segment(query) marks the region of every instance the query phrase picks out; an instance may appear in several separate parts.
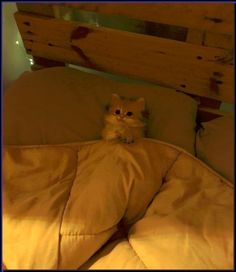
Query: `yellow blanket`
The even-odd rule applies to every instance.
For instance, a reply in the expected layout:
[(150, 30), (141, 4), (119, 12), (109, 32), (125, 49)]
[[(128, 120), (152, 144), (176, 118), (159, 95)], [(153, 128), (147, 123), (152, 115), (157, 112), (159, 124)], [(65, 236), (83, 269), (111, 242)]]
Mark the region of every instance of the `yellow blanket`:
[[(95, 268), (147, 268), (162, 269), (166, 268), (233, 269), (233, 194), (232, 185), (197, 159), (180, 149), (155, 140), (143, 139), (131, 145), (99, 141), (59, 146), (34, 146), (28, 147), (4, 146), (3, 158), (3, 261), (8, 269), (76, 269), (80, 267)], [(121, 221), (127, 232), (125, 237), (102, 247), (116, 231)]]

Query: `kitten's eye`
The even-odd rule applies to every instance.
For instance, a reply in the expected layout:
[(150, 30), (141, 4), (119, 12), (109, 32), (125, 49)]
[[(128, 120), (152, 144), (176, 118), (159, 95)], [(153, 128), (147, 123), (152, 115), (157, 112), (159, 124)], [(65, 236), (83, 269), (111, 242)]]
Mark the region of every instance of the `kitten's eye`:
[(118, 108), (115, 112), (115, 114), (119, 115), (120, 114), (120, 110)]
[(134, 114), (131, 112), (127, 112), (126, 115), (128, 116), (132, 116)]

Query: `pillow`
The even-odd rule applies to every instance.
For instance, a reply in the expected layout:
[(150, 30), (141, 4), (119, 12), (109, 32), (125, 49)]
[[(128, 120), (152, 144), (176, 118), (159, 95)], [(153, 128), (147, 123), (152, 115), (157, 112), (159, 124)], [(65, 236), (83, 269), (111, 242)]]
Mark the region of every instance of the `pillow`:
[(144, 84), (123, 83), (96, 75), (87, 73), (68, 67), (53, 67), (24, 74), (13, 83), (6, 91), (4, 96), (3, 127), (4, 132), (3, 136), (5, 144), (25, 145), (34, 144), (57, 144), (81, 141), (96, 140), (100, 138), (100, 134), (103, 127), (103, 117), (105, 109), (111, 98), (111, 93), (116, 93), (128, 97), (144, 97), (150, 114), (148, 129), (148, 137), (154, 138), (174, 144), (183, 148), (194, 154), (195, 132), (195, 123), (197, 107), (197, 103), (191, 98), (181, 93), (176, 92), (172, 89)]
[(233, 182), (234, 170), (234, 136), (233, 117), (228, 116), (226, 117), (220, 117), (208, 122), (202, 123), (202, 128), (197, 132), (196, 139), (196, 154), (198, 158), (202, 160), (223, 176), (229, 180)]

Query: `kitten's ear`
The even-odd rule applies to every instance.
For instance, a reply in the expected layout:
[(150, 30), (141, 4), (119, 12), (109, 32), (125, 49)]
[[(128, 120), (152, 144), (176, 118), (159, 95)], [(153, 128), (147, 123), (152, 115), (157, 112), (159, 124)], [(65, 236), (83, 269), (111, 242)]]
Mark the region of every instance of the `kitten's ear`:
[(139, 106), (141, 109), (142, 110), (146, 109), (145, 108), (145, 100), (142, 96), (141, 98), (137, 99), (137, 102)]
[(111, 100), (113, 104), (118, 101), (120, 101), (120, 96), (114, 93), (112, 95), (112, 99)]

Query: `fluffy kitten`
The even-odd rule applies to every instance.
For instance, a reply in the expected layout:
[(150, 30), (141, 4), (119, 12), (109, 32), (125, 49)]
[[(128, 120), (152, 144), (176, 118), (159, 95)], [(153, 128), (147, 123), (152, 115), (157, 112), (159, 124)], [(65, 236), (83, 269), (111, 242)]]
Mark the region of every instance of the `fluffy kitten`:
[(145, 109), (145, 103), (144, 98), (140, 98), (136, 100), (126, 99), (121, 98), (116, 94), (112, 94), (112, 98), (108, 113), (105, 116), (105, 126), (102, 132), (103, 139), (108, 140), (120, 140), (126, 143), (132, 143), (137, 139), (144, 136), (144, 129), (145, 125), (143, 113)]

